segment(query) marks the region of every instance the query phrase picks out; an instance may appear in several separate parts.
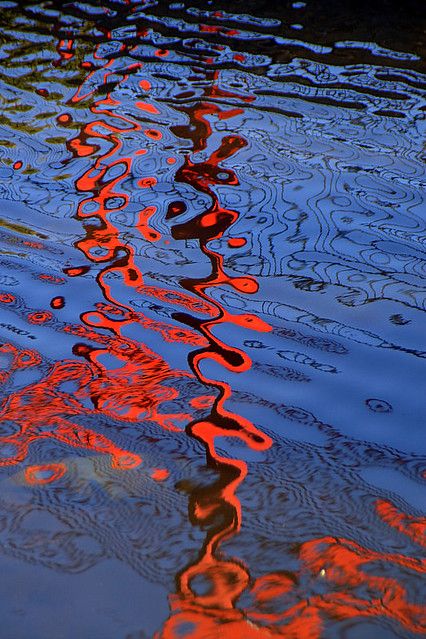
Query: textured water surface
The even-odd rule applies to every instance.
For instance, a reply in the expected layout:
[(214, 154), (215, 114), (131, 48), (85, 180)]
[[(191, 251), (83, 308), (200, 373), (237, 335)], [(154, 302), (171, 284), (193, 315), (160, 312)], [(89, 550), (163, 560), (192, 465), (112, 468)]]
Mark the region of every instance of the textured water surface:
[(35, 3), (0, 1), (0, 587), (1, 639), (275, 639), (411, 639), (425, 634), (426, 456), (425, 435), (425, 302), (424, 29), (422, 2), (369, 8), (367, 3), (248, 2), (135, 0), (101, 2)]

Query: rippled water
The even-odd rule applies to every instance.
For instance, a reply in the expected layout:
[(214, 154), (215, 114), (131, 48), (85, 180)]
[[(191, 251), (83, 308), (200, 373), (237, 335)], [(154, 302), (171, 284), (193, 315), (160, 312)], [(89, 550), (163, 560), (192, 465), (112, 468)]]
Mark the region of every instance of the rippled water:
[(268, 639), (384, 639), (420, 637), (425, 631), (425, 391), (425, 218), (423, 25), (419, 2), (368, 8), (367, 3), (290, 3), (136, 0), (54, 3), (0, 1), (0, 484), (0, 639)]

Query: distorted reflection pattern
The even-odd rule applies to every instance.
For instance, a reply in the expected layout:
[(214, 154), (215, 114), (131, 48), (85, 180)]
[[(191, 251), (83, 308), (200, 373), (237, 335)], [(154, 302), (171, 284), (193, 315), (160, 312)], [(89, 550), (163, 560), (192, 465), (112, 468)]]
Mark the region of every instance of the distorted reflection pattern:
[[(426, 403), (420, 386), (426, 358), (422, 327), (425, 309), (423, 115), (425, 93), (420, 41), (389, 45), (389, 33), (378, 31), (377, 42), (320, 30), (323, 14), (303, 2), (267, 9), (260, 3), (235, 3), (139, 0), (30, 3), (1, 0), (0, 5), (0, 394), (0, 552), (43, 582), (47, 574), (90, 575), (103, 563), (115, 561), (135, 574), (149, 606), (127, 619), (123, 611), (129, 585), (122, 581), (122, 600), (105, 599), (106, 627), (98, 610), (80, 611), (74, 626), (47, 624), (34, 601), (28, 618), (17, 613), (5, 627), (4, 639), (29, 638), (136, 639), (271, 638), (302, 639), (419, 637), (426, 629), (424, 601), (426, 468), (421, 427)], [(112, 566), (107, 581), (122, 579)]]

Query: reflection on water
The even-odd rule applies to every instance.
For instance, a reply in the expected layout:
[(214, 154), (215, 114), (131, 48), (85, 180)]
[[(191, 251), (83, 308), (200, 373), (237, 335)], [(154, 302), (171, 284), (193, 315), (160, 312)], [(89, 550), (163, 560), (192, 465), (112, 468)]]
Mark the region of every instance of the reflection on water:
[(408, 19), (390, 5), (387, 27), (377, 14), (344, 14), (344, 4), (333, 14), (300, 1), (269, 8), (260, 3), (135, 0), (27, 3), (2, 0), (0, 26), (0, 333), (1, 431), (0, 562), (7, 584), (1, 591), (4, 639), (115, 639), (292, 638), (297, 639), (418, 637), (425, 631), (424, 572), (426, 467), (421, 426), (426, 402), (420, 387), (426, 354), (422, 328), (425, 307), (423, 122), (424, 86), (420, 17), (411, 5)]

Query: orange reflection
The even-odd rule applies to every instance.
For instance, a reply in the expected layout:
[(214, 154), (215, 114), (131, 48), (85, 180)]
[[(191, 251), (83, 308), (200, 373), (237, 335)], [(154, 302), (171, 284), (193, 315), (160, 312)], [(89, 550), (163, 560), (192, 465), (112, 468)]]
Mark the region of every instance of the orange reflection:
[(47, 464), (30, 466), (25, 469), (24, 475), (27, 482), (32, 485), (44, 485), (59, 480), (66, 472), (66, 466), (62, 463), (55, 463), (51, 464)]
[[(169, 431), (185, 431), (203, 445), (208, 465), (218, 471), (212, 484), (190, 488), (189, 517), (193, 525), (207, 531), (197, 559), (177, 574), (177, 592), (170, 597), (171, 616), (156, 637), (160, 639), (222, 637), (320, 639), (326, 618), (386, 617), (412, 632), (424, 631), (424, 608), (410, 601), (407, 591), (396, 578), (376, 576), (371, 571), (382, 562), (423, 575), (425, 563), (404, 555), (374, 552), (348, 539), (328, 536), (302, 543), (298, 552), (301, 568), (292, 574), (275, 572), (253, 579), (242, 560), (226, 557), (221, 545), (241, 529), (242, 511), (237, 491), (249, 471), (245, 461), (222, 456), (217, 449), (218, 437), (234, 438), (258, 452), (269, 448), (272, 440), (248, 419), (229, 410), (226, 403), (233, 393), (230, 383), (210, 376), (208, 365), (218, 363), (231, 373), (245, 372), (252, 366), (248, 354), (217, 337), (218, 329), (229, 324), (265, 333), (272, 327), (252, 313), (231, 313), (210, 295), (215, 287), (229, 287), (251, 296), (260, 288), (254, 277), (227, 275), (222, 256), (211, 248), (210, 241), (222, 238), (238, 219), (239, 212), (222, 206), (216, 186), (239, 187), (238, 175), (226, 163), (248, 144), (238, 133), (225, 135), (206, 159), (195, 161), (196, 153), (207, 150), (213, 132), (211, 119), (226, 120), (243, 114), (245, 109), (220, 105), (220, 99), (236, 98), (241, 102), (251, 103), (253, 96), (244, 97), (219, 88), (217, 73), (206, 72), (207, 87), (202, 100), (194, 105), (177, 107), (189, 117), (192, 126), (173, 127), (176, 134), (193, 141), (193, 148), (176, 171), (175, 179), (208, 197), (210, 206), (188, 222), (178, 222), (187, 205), (183, 202), (172, 202), (167, 213), (174, 240), (198, 240), (201, 253), (209, 260), (212, 270), (206, 278), (181, 280), (182, 291), (146, 285), (135, 251), (115, 222), (112, 213), (125, 211), (131, 201), (124, 184), (132, 175), (135, 156), (144, 157), (149, 151), (143, 147), (125, 156), (122, 138), (127, 134), (138, 134), (143, 142), (161, 142), (162, 131), (144, 123), (144, 119), (161, 111), (146, 99), (134, 102), (140, 116), (135, 120), (120, 113), (120, 102), (109, 93), (89, 106), (94, 120), (83, 125), (78, 135), (67, 143), (74, 157), (94, 159), (89, 168), (76, 181), (77, 192), (84, 194), (75, 216), (85, 225), (85, 236), (75, 243), (88, 264), (64, 268), (67, 277), (78, 277), (89, 272), (92, 264), (100, 267), (97, 278), (103, 300), (81, 314), (81, 324), (63, 326), (60, 330), (78, 339), (72, 348), (76, 359), (57, 361), (43, 379), (9, 395), (0, 406), (0, 418), (20, 425), (16, 433), (0, 438), (12, 453), (1, 459), (0, 465), (13, 465), (25, 461), (31, 444), (49, 437), (69, 446), (110, 456), (112, 466), (118, 470), (135, 469), (143, 461), (137, 452), (122, 449), (113, 440), (79, 423), (82, 417), (103, 415), (123, 423), (148, 420)], [(129, 326), (157, 332), (164, 342), (193, 346), (188, 358), (191, 372), (172, 368), (163, 357), (141, 342), (125, 336)], [(178, 325), (153, 319), (114, 296), (109, 277), (112, 273), (137, 296), (149, 297), (175, 308)], [(389, 502), (379, 501), (376, 506), (382, 520), (418, 544), (424, 538), (425, 522), (401, 513)], [(189, 398), (187, 411), (162, 413), (162, 404), (178, 399), (179, 391), (172, 383), (179, 378), (198, 379), (204, 387), (203, 395)], [(97, 69), (92, 68), (72, 99), (73, 104), (93, 98), (100, 80), (103, 85), (114, 75), (112, 58)], [(35, 351), (21, 350), (10, 344), (2, 344), (0, 349), (11, 361), (8, 371), (0, 371), (3, 382), (16, 370), (39, 365), (42, 357)], [(142, 206), (133, 225), (142, 242), (156, 242), (162, 237), (155, 227), (156, 204)], [(28, 466), (23, 473), (29, 485), (43, 485), (60, 479), (67, 470), (63, 463)], [(39, 310), (28, 313), (27, 321), (42, 328), (55, 317), (49, 310)], [(157, 176), (144, 176), (137, 181), (138, 189), (156, 189)], [(62, 41), (57, 49), (64, 61), (73, 55), (73, 41)], [(150, 474), (155, 482), (168, 480), (170, 470), (156, 467)], [(120, 84), (144, 65), (130, 65), (121, 75)], [(63, 308), (65, 298), (58, 296), (50, 300), (53, 311)], [(236, 249), (246, 244), (245, 238), (229, 238), (228, 245)], [(15, 296), (1, 293), (0, 302), (13, 305)], [(41, 274), (45, 282), (62, 283), (63, 279)], [(76, 384), (73, 392), (63, 391), (64, 381)], [(150, 89), (149, 81), (141, 78), (139, 85), (144, 92)], [(194, 410), (206, 410), (203, 418), (194, 420)], [(240, 604), (241, 594), (248, 594), (251, 604)], [(312, 589), (299, 587), (301, 578), (307, 579)], [(201, 25), (200, 30), (217, 32), (220, 28)], [(61, 124), (70, 122), (69, 114), (57, 117)], [(168, 50), (156, 50), (157, 57), (168, 57)], [(236, 35), (238, 30), (220, 30), (227, 35)], [(316, 590), (317, 583), (326, 584), (321, 594)], [(206, 588), (198, 590), (199, 580)], [(174, 157), (165, 159), (172, 166)]]
[[(383, 617), (398, 623), (409, 631), (415, 633), (424, 633), (426, 629), (426, 615), (424, 605), (409, 603), (406, 589), (395, 579), (375, 576), (363, 570), (363, 566), (384, 562), (393, 564), (422, 574), (426, 572), (426, 562), (397, 554), (390, 554), (371, 551), (348, 539), (326, 537), (302, 543), (299, 555), (302, 565), (300, 572), (295, 574), (271, 573), (256, 579), (252, 585), (248, 584), (247, 574), (242, 567), (239, 573), (235, 563), (229, 565), (224, 562), (220, 569), (215, 572), (213, 567), (204, 566), (205, 576), (209, 578), (212, 585), (210, 595), (190, 601), (184, 596), (172, 598), (172, 608), (175, 613), (155, 639), (176, 639), (183, 636), (188, 639), (200, 639), (211, 636), (269, 639), (276, 636), (294, 639), (321, 639), (326, 619), (342, 620), (363, 617)], [(232, 595), (239, 591), (235, 584), (237, 580), (241, 588), (248, 588), (252, 603), (250, 607), (234, 609)], [(298, 584), (303, 575), (309, 575), (312, 593), (306, 592), (306, 587), (299, 589)], [(315, 594), (318, 582), (323, 582), (327, 592), (323, 594)], [(357, 594), (358, 589), (367, 595)]]
[[(231, 323), (261, 331), (271, 331), (271, 327), (252, 314), (233, 315), (208, 295), (212, 287), (228, 285), (248, 294), (258, 291), (258, 283), (251, 277), (233, 277), (226, 274), (223, 267), (223, 257), (208, 247), (210, 241), (221, 237), (238, 218), (238, 212), (222, 207), (214, 189), (219, 184), (238, 185), (238, 179), (233, 170), (223, 168), (221, 164), (245, 146), (246, 141), (239, 135), (229, 135), (224, 137), (217, 150), (212, 152), (207, 160), (195, 162), (187, 154), (183, 165), (177, 170), (175, 179), (209, 196), (212, 205), (205, 211), (185, 224), (174, 223), (172, 234), (177, 239), (198, 239), (201, 251), (209, 258), (212, 267), (210, 275), (202, 280), (182, 280), (183, 286), (201, 300), (208, 318), (196, 321), (197, 330), (207, 339), (208, 345), (190, 354), (189, 360), (194, 373), (201, 382), (218, 390), (219, 394), (213, 401), (209, 417), (192, 423), (187, 428), (188, 433), (199, 440), (205, 447), (208, 463), (219, 471), (220, 477), (216, 483), (207, 487), (193, 489), (190, 495), (189, 511), (194, 525), (202, 525), (209, 530), (198, 560), (182, 571), (178, 577), (178, 595), (171, 597), (172, 616), (158, 636), (162, 638), (182, 636), (181, 623), (194, 627), (184, 635), (197, 637), (216, 636), (219, 620), (226, 620), (226, 626), (220, 628), (221, 636), (236, 637), (247, 633), (248, 623), (241, 624), (242, 613), (236, 609), (236, 602), (251, 580), (247, 568), (237, 560), (225, 560), (220, 553), (221, 543), (238, 532), (241, 525), (241, 504), (235, 492), (247, 473), (247, 464), (242, 460), (225, 458), (218, 453), (215, 445), (217, 438), (225, 436), (239, 439), (254, 450), (266, 450), (272, 441), (247, 419), (228, 410), (224, 404), (231, 394), (231, 386), (223, 381), (209, 378), (200, 368), (208, 360), (213, 360), (232, 372), (241, 372), (250, 368), (251, 362), (245, 352), (226, 344), (213, 333), (219, 324)], [(206, 99), (223, 94), (217, 86), (217, 74), (212, 74), (210, 89), (205, 101), (184, 110), (190, 117), (192, 127), (174, 127), (180, 137), (189, 137), (193, 143), (193, 155), (206, 148), (212, 129), (208, 118), (214, 116), (219, 118), (230, 117), (243, 113), (241, 109), (224, 109)], [(169, 206), (168, 218), (174, 221), (185, 208), (183, 203), (175, 202)], [(208, 586), (207, 594), (198, 594), (194, 585), (200, 577)], [(209, 396), (192, 401), (194, 406), (203, 401), (208, 407), (210, 400)]]

